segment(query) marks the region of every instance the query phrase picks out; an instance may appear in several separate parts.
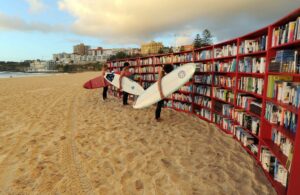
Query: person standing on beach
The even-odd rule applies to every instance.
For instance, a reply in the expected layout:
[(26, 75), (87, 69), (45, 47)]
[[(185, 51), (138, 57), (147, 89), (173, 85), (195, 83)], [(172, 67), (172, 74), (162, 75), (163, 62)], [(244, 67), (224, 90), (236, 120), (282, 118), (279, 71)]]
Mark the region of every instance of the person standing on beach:
[(104, 77), (106, 72), (107, 72), (108, 68), (107, 64), (104, 64), (102, 67), (101, 74), (101, 78), (100, 76), (101, 81), (103, 84), (104, 85), (103, 89), (103, 93), (102, 94), (103, 100), (106, 100), (107, 98), (108, 85)]
[(162, 91), (162, 88), (161, 83), (162, 79), (165, 75), (169, 73), (173, 70), (173, 66), (170, 64), (166, 64), (163, 66), (164, 67), (159, 69), (158, 86), (159, 94), (160, 92), (161, 99), (157, 104), (155, 114), (155, 118), (157, 121), (157, 122), (161, 121), (160, 115), (161, 113), (161, 108), (163, 107), (164, 103), (164, 99), (165, 97)]
[[(129, 65), (131, 65), (127, 62), (125, 62), (122, 70), (120, 75), (119, 84), (121, 92), (122, 90), (122, 80), (124, 76), (129, 76), (130, 74), (129, 69)], [(128, 95), (130, 95), (126, 92), (124, 91), (122, 92), (123, 96), (123, 105), (129, 105), (128, 102)]]

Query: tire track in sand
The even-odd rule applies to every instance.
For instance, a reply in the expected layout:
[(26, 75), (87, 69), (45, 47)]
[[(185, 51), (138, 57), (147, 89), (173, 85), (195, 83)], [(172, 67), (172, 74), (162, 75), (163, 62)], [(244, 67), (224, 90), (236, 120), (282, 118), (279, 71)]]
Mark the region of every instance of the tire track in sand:
[(70, 186), (69, 191), (70, 189), (71, 194), (86, 194), (91, 195), (95, 193), (90, 182), (82, 167), (82, 164), (79, 159), (77, 153), (77, 149), (75, 141), (75, 134), (77, 130), (77, 124), (76, 126), (77, 116), (77, 111), (78, 101), (77, 97), (74, 97), (69, 107), (67, 120), (68, 120), (67, 126), (65, 130), (65, 140), (64, 145), (62, 149), (62, 161), (63, 167), (67, 170), (67, 174), (69, 181)]

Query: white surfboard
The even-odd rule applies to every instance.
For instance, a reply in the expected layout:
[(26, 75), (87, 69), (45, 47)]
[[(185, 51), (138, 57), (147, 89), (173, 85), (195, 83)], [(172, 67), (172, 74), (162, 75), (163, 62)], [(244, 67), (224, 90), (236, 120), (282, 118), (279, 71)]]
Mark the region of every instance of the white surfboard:
[[(193, 75), (196, 69), (196, 64), (194, 63), (188, 63), (177, 68), (163, 77), (161, 82), (162, 90), (163, 93), (165, 97), (169, 96), (171, 94), (176, 91), (187, 82), (189, 81), (189, 80)], [(138, 109), (147, 107), (161, 100), (161, 98), (158, 87), (158, 82), (156, 82), (147, 89), (143, 94), (138, 97), (133, 107), (134, 108)]]
[[(144, 91), (143, 87), (141, 86), (136, 82), (124, 76), (122, 80), (122, 90), (130, 94), (137, 95), (141, 95)], [(112, 72), (113, 73), (105, 73), (105, 74), (104, 78), (110, 83), (115, 86), (115, 87), (120, 88), (119, 83), (120, 75)]]

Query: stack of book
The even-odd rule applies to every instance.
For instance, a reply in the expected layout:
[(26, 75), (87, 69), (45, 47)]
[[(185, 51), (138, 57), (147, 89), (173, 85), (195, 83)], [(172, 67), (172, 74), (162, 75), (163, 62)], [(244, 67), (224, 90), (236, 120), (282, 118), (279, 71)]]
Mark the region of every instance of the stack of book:
[(300, 17), (298, 17), (297, 20), (293, 21), (290, 21), (290, 22), (280, 26), (273, 29), (272, 38), (272, 45), (273, 47), (279, 45), (295, 41), (300, 39)]
[(272, 128), (272, 140), (274, 143), (274, 144), (278, 146), (283, 154), (287, 157), (288, 157), (288, 156), (292, 150), (293, 146), (290, 140), (285, 137), (282, 133), (275, 128)]
[(194, 82), (197, 83), (202, 84), (206, 84), (210, 85), (212, 82), (211, 83), (212, 79), (212, 75), (194, 75)]
[(211, 108), (211, 99), (207, 97), (203, 96), (195, 96), (194, 98), (194, 102), (195, 104), (209, 108)]
[(185, 85), (181, 87), (180, 86), (179, 91), (180, 91), (192, 93), (193, 91), (193, 85)]
[(239, 61), (239, 65), (238, 68), (239, 72), (250, 73), (265, 73), (266, 62), (266, 58), (264, 57), (245, 57)]
[(271, 153), (269, 149), (265, 147), (262, 147), (261, 150), (261, 154), (260, 159), (263, 169), (267, 171), (274, 179), (275, 180), (279, 182), (284, 186), (286, 187), (287, 185), (288, 172), (283, 165), (280, 164), (275, 156)]
[(235, 109), (234, 114), (234, 118), (239, 124), (240, 125), (250, 131), (252, 134), (257, 135), (259, 134), (260, 128), (260, 120), (256, 117), (251, 116), (246, 113), (242, 110)]
[(172, 96), (173, 99), (176, 100), (183, 101), (187, 102), (192, 103), (192, 96), (188, 95), (186, 95), (178, 93), (173, 93)]
[(216, 87), (212, 88), (214, 89), (213, 92), (213, 97), (214, 97), (229, 103), (234, 103), (234, 93), (230, 90), (220, 88)]
[(275, 124), (281, 126), (290, 131), (290, 132), (295, 134), (297, 129), (297, 125), (298, 115), (287, 110), (281, 107), (269, 102), (266, 103), (266, 108), (265, 117), (271, 124)]
[(261, 51), (265, 51), (267, 47), (267, 35), (262, 35), (264, 36), (259, 37), (256, 39), (250, 40), (246, 40), (242, 41), (239, 47), (239, 53), (242, 54), (246, 54), (253, 53)]
[(235, 79), (236, 78), (227, 76), (219, 75), (215, 75), (214, 78), (214, 85), (220, 87), (226, 87), (230, 88), (235, 87)]
[(140, 73), (153, 73), (154, 71), (154, 67), (152, 66), (147, 66), (145, 67), (141, 67), (140, 69)]
[(207, 109), (201, 108), (199, 109), (195, 109), (195, 113), (200, 116), (206, 118), (207, 120), (211, 120), (211, 111)]
[(196, 60), (204, 60), (211, 59), (212, 57), (212, 50), (202, 50), (204, 51), (196, 52), (195, 56)]
[(219, 61), (214, 62), (214, 71), (217, 72), (235, 72), (236, 68), (236, 59), (234, 59), (232, 60), (227, 62), (223, 62)]
[(203, 86), (199, 85), (194, 87), (195, 91), (194, 92), (201, 95), (210, 96), (211, 94), (211, 87), (207, 86)]
[(276, 55), (274, 59), (272, 60), (271, 61), (269, 65), (269, 72), (277, 72), (292, 73), (296, 73), (296, 74), (300, 73), (300, 63), (299, 54), (298, 50), (280, 50), (276, 52)]
[(261, 95), (262, 95), (262, 91), (264, 82), (264, 79), (260, 78), (250, 77), (241, 77), (239, 81), (239, 89), (245, 91), (255, 93)]
[(257, 155), (258, 151), (258, 146), (257, 142), (258, 140), (247, 132), (241, 127), (237, 125), (234, 128), (234, 132), (233, 132), (235, 137), (241, 142), (243, 146), (249, 148), (254, 155)]
[(219, 58), (224, 57), (233, 56), (237, 55), (237, 47), (235, 43), (231, 45), (230, 44), (222, 46), (223, 47), (218, 48), (214, 48), (214, 58)]
[(280, 102), (294, 106), (295, 108), (299, 108), (300, 104), (300, 83), (294, 82), (290, 82), (284, 81), (278, 80), (280, 81), (275, 81), (274, 89), (272, 94), (271, 98), (275, 99), (279, 102)]
[(173, 63), (184, 62), (189, 62), (193, 61), (193, 54), (191, 53), (184, 53), (186, 54), (182, 54), (174, 55), (173, 58)]
[(196, 66), (196, 72), (212, 72), (212, 63), (210, 62), (206, 63), (197, 63)]
[(173, 106), (177, 109), (185, 111), (187, 111), (191, 112), (192, 111), (192, 107), (191, 104), (179, 102), (173, 102)]
[(149, 65), (153, 63), (153, 61), (151, 57), (149, 58), (140, 59), (140, 64), (143, 65)]

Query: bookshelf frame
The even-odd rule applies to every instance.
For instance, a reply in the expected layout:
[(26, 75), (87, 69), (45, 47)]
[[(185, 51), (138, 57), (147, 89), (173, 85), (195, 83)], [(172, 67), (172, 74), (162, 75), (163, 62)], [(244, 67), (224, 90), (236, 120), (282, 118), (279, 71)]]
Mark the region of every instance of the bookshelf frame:
[[(268, 72), (269, 63), (271, 59), (275, 55), (276, 51), (284, 49), (300, 49), (300, 40), (280, 45), (272, 46), (272, 34), (274, 28), (287, 23), (300, 17), (300, 7), (286, 16), (267, 26), (237, 38), (225, 41), (214, 45), (188, 51), (164, 54), (158, 54), (135, 58), (109, 61), (109, 70), (118, 70), (121, 66), (114, 66), (114, 64), (127, 61), (137, 63), (131, 67), (137, 68), (139, 77), (143, 74), (153, 74), (154, 78), (157, 72), (143, 73), (140, 71), (142, 67), (156, 67), (165, 64), (179, 65), (190, 62), (199, 63), (211, 63), (213, 67), (216, 61), (220, 61), (236, 60), (235, 72), (217, 72), (213, 70), (206, 72), (196, 72), (189, 84), (193, 86), (193, 92), (183, 92), (179, 90), (175, 93), (180, 93), (186, 95), (190, 95), (193, 101), (190, 104), (191, 110), (183, 110), (175, 107), (174, 102), (186, 103), (186, 101), (176, 100), (171, 97), (166, 98), (171, 102), (171, 106), (166, 107), (181, 112), (188, 113), (208, 122), (213, 124), (213, 112), (219, 115), (223, 115), (214, 109), (217, 101), (227, 104), (223, 101), (213, 95), (214, 87), (222, 87), (214, 85), (214, 78), (217, 74), (235, 78), (235, 86), (231, 88), (234, 94), (234, 104), (230, 103), (236, 109), (241, 109), (248, 115), (253, 116), (259, 119), (261, 124), (259, 134), (257, 135), (252, 134), (251, 130), (243, 129), (258, 140), (258, 151), (257, 155), (253, 154), (250, 149), (246, 147), (234, 136), (232, 132), (225, 129), (220, 125), (216, 124), (218, 128), (227, 134), (231, 134), (234, 139), (241, 144), (242, 148), (253, 157), (255, 161), (262, 169), (268, 179), (279, 195), (294, 195), (299, 194), (300, 190), (300, 116), (300, 110), (288, 105), (283, 104), (267, 97), (267, 90), (263, 90), (261, 94), (240, 90), (238, 85), (240, 77), (247, 77), (260, 78), (264, 79), (263, 85), (268, 87), (268, 75), (284, 75), (293, 76), (293, 81), (300, 81), (300, 74), (280, 73)], [(288, 158), (279, 150), (281, 149), (271, 141), (272, 126), (265, 118), (266, 102), (271, 102), (276, 105), (284, 108), (298, 115), (296, 134), (292, 134), (283, 128), (276, 128), (293, 143), (294, 148), (292, 164), (290, 169), (287, 187), (274, 180), (270, 174), (262, 168), (262, 163), (260, 162), (261, 150), (262, 147), (267, 147), (284, 167)], [(246, 57), (266, 57), (265, 73), (251, 73), (239, 72), (239, 61)], [(237, 105), (237, 97), (238, 93), (248, 94), (262, 100), (262, 114), (259, 116), (244, 109)], [(255, 39), (262, 36), (267, 36), (266, 45), (266, 49), (262, 51), (258, 51), (251, 53), (243, 54), (239, 52), (241, 44), (244, 40)], [(219, 48), (226, 45), (235, 43), (237, 50), (236, 55), (232, 56), (227, 56), (215, 58), (214, 53), (215, 48)], [(212, 75), (211, 84), (202, 84), (195, 82), (195, 75)], [(211, 99), (211, 108), (195, 103), (195, 96), (203, 96)], [(211, 87), (211, 92), (209, 96), (199, 94), (195, 92), (195, 86), (200, 85)], [(195, 113), (197, 108), (210, 110), (210, 118), (208, 119)], [(199, 59), (199, 54), (203, 51), (211, 51), (211, 57), (207, 59)], [(188, 55), (192, 57), (188, 60), (175, 62), (174, 58), (179, 55)], [(172, 60), (164, 63), (158, 62), (155, 59), (162, 58), (168, 58)], [(120, 98), (122, 93), (114, 91), (110, 88), (110, 93)], [(153, 63), (145, 64), (141, 64), (144, 59), (151, 59)], [(136, 79), (142, 85), (146, 80)], [(238, 122), (233, 119), (234, 123), (238, 125)], [(225, 90), (230, 88), (223, 87)], [(150, 83), (154, 83), (151, 79)]]

